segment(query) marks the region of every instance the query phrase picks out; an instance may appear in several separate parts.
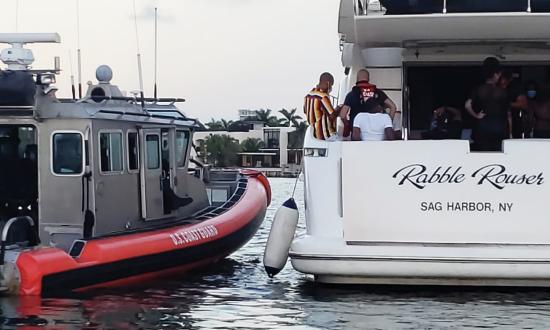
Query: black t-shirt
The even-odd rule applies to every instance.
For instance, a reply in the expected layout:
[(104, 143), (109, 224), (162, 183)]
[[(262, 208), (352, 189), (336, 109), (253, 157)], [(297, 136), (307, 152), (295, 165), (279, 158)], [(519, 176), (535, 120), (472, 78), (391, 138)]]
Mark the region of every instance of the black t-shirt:
[(388, 97), (383, 91), (379, 89), (374, 85), (369, 85), (373, 88), (364, 88), (356, 86), (353, 87), (352, 91), (347, 94), (344, 104), (345, 105), (350, 107), (350, 122), (353, 126), (353, 121), (357, 115), (357, 114), (367, 112), (377, 112), (373, 109), (380, 106), (384, 109), (384, 104)]
[(524, 94), (523, 91), (521, 83), (517, 80), (515, 79), (510, 82), (510, 83), (506, 89), (507, 95), (508, 93), (508, 98), (510, 103), (515, 102), (520, 95)]
[(485, 117), (477, 121), (477, 124), (474, 128), (474, 135), (478, 136), (489, 136), (506, 137), (508, 133), (508, 114), (510, 101), (506, 91), (502, 88), (488, 84), (484, 84), (476, 89), (472, 96), (472, 107), (475, 112), (480, 113), (482, 110), (485, 114)]

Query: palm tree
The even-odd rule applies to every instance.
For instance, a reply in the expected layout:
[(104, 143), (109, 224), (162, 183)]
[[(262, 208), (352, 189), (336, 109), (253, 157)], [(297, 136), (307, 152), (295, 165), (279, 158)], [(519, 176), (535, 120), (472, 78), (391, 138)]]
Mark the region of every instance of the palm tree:
[(265, 123), (267, 126), (272, 127), (277, 127), (281, 126), (281, 124), (280, 119), (279, 119), (275, 116), (271, 115), (272, 110), (270, 109), (259, 109), (261, 110), (256, 110), (256, 112), (257, 120)]
[(296, 115), (297, 108), (294, 108), (289, 111), (283, 108), (283, 109), (278, 112), (282, 114), (284, 118), (284, 119), (280, 120), (282, 121), (283, 126), (290, 127), (292, 126), (296, 127), (299, 125), (299, 121), (302, 120), (302, 116)]
[(229, 131), (229, 128), (234, 122), (231, 120), (220, 119), (222, 120), (220, 122), (222, 127), (224, 131)]
[(295, 131), (289, 133), (289, 138), (288, 147), (292, 149), (299, 149), (303, 148), (303, 144), (306, 130), (307, 130), (308, 126), (305, 121), (300, 121), (295, 125), (296, 129)]
[(210, 131), (219, 131), (224, 129), (223, 123), (219, 121), (212, 118), (210, 122), (204, 124)]

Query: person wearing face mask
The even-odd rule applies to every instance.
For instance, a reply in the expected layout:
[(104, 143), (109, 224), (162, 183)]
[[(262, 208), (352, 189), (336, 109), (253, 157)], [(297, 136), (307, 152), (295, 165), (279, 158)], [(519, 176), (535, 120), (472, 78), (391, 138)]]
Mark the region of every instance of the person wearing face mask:
[(338, 136), (336, 128), (336, 123), (339, 110), (333, 108), (329, 95), (332, 89), (334, 82), (333, 76), (330, 73), (326, 72), (321, 74), (318, 85), (307, 94), (304, 99), (304, 112), (306, 116), (308, 124), (313, 128), (313, 133), (314, 137), (321, 140), (334, 141), (338, 140)]
[(485, 79), (485, 83), (474, 90), (471, 97), (466, 103), (466, 110), (476, 119), (472, 133), (472, 138), (474, 142), (473, 149), (477, 151), (501, 151), (502, 141), (511, 135), (510, 128), (510, 123), (511, 119), (509, 99), (505, 90), (499, 84), (502, 72), (498, 59), (490, 57), (483, 62), (483, 70)]

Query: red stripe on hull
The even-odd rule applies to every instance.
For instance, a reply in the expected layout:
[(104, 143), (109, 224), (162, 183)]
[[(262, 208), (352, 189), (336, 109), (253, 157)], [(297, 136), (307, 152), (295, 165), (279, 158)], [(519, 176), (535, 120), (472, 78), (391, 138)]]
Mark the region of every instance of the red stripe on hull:
[[(172, 228), (88, 241), (79, 258), (75, 259), (62, 250), (55, 248), (43, 248), (32, 251), (22, 252), (19, 256), (16, 263), (20, 273), (19, 295), (40, 295), (42, 291), (42, 280), (44, 276), (61, 272), (112, 263), (118, 261), (192, 247), (213, 242), (233, 233), (246, 226), (267, 208), (271, 192), (266, 178), (261, 174), (251, 172), (242, 174), (249, 175), (249, 179), (246, 191), (241, 198), (233, 207), (216, 217), (193, 225), (176, 226)], [(152, 278), (172, 271), (190, 269), (197, 263), (170, 269), (136, 276), (142, 278)], [(226, 255), (234, 251), (220, 251), (219, 255)], [(124, 284), (126, 279), (122, 279), (111, 282)]]

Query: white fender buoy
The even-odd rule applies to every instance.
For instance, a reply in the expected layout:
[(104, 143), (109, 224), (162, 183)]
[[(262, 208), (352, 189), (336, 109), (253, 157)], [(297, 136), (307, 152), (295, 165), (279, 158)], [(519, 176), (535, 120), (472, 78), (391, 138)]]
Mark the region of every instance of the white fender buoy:
[(271, 230), (269, 235), (264, 253), (264, 267), (269, 277), (272, 277), (279, 273), (284, 267), (287, 261), (289, 251), (296, 229), (299, 217), (297, 206), (293, 198), (286, 200), (283, 204), (277, 211), (272, 222)]

